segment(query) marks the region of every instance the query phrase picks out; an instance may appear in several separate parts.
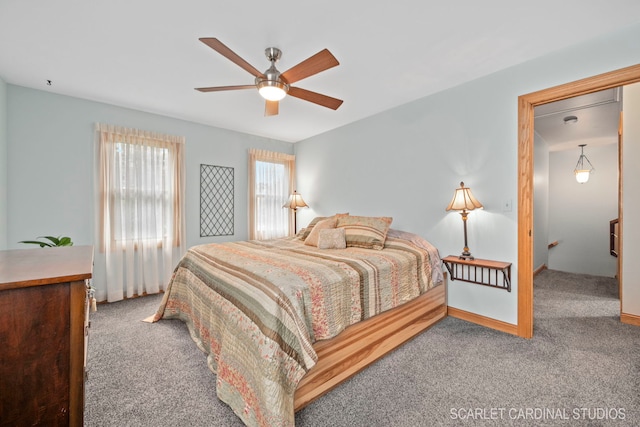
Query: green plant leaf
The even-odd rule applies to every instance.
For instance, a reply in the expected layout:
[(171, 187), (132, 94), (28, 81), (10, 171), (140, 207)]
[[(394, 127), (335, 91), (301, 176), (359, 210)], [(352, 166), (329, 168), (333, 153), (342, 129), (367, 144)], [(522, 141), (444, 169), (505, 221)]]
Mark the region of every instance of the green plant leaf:
[(40, 236), (37, 238), (44, 238), (49, 240), (54, 244), (51, 246), (59, 246), (59, 243), (60, 241), (58, 237), (48, 236)]
[(53, 245), (49, 243), (35, 240), (28, 240), (24, 241), (21, 241), (17, 243), (32, 244), (36, 244), (40, 246), (41, 247), (53, 247)]
[(61, 237), (59, 240), (58, 246), (72, 246), (73, 244), (70, 238), (65, 236), (66, 237)]
[(42, 247), (70, 246), (73, 246), (73, 242), (72, 242), (70, 237), (64, 236), (55, 237), (53, 236), (39, 236), (38, 239), (48, 239), (51, 243), (45, 241), (37, 240), (29, 240), (21, 241), (18, 243), (32, 244), (36, 244)]

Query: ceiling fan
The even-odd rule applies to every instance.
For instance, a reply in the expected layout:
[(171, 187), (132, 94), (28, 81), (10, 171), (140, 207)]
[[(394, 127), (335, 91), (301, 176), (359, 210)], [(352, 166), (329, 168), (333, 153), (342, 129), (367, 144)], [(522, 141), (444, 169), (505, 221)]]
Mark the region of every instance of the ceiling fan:
[(251, 74), (255, 77), (255, 83), (251, 85), (243, 85), (196, 88), (196, 90), (203, 92), (209, 92), (257, 88), (260, 94), (266, 99), (265, 116), (277, 115), (279, 110), (279, 101), (288, 95), (335, 110), (344, 102), (338, 99), (290, 85), (294, 83), (338, 65), (337, 60), (326, 48), (282, 73), (276, 69), (275, 64), (280, 58), (283, 53), (277, 48), (273, 47), (265, 49), (265, 54), (272, 65), (263, 73), (261, 72), (239, 56), (216, 38), (199, 38), (202, 42), (230, 60)]

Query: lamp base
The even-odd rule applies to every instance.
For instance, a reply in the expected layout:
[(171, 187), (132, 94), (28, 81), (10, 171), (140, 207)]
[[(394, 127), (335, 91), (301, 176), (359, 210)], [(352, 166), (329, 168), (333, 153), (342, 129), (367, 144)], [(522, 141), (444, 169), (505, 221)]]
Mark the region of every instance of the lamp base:
[(465, 211), (467, 210), (463, 210), (460, 214), (461, 214), (463, 222), (464, 234), (464, 245), (462, 254), (459, 257), (459, 259), (466, 260), (474, 260), (474, 258), (470, 253), (467, 241), (467, 222), (468, 212)]

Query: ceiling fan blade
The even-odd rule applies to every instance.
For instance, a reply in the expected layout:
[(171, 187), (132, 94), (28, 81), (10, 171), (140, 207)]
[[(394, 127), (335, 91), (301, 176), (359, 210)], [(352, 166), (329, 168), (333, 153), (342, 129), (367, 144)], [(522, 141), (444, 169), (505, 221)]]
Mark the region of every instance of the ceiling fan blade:
[(288, 95), (307, 101), (335, 110), (337, 110), (343, 102), (343, 100), (338, 99), (304, 89), (299, 88), (295, 87), (289, 87)]
[(230, 49), (216, 38), (200, 38), (199, 40), (216, 51), (230, 60), (251, 74), (256, 77), (264, 75), (262, 73)]
[(290, 84), (308, 77), (338, 65), (340, 64), (335, 57), (330, 53), (328, 49), (325, 49), (310, 57), (281, 74), (281, 77), (285, 79)]
[(265, 116), (269, 116), (278, 115), (279, 113), (279, 101), (272, 101), (266, 100), (265, 107)]
[(250, 89), (254, 89), (257, 87), (254, 85), (238, 85), (234, 86), (229, 86), (211, 87), (195, 88), (195, 90), (197, 90), (201, 92), (207, 92), (224, 91), (231, 90)]

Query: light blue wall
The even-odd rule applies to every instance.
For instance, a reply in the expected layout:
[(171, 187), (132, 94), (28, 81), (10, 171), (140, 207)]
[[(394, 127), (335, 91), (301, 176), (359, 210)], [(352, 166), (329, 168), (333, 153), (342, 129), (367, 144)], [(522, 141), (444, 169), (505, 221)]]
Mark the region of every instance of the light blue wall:
[(617, 272), (617, 258), (610, 256), (609, 221), (618, 217), (618, 152), (617, 143), (600, 146), (587, 145), (584, 152), (596, 169), (586, 184), (578, 184), (573, 173), (580, 151), (576, 143), (575, 149), (549, 153), (549, 240), (559, 242), (558, 246), (549, 250), (548, 265), (550, 269), (569, 272), (614, 277)]
[[(471, 189), (486, 209), (469, 214), (469, 245), (475, 257), (512, 262), (513, 289), (511, 293), (501, 290), (456, 281), (448, 285), (449, 306), (513, 324), (517, 324), (517, 139), (517, 96), (640, 63), (640, 24), (616, 33), (502, 71), (396, 108), (296, 144), (298, 189), (311, 207), (300, 212), (299, 223), (305, 225), (314, 215), (348, 211), (354, 214), (394, 216), (392, 227), (415, 232), (424, 236), (439, 248), (442, 256), (461, 253), (462, 247), (462, 223), (458, 214), (444, 211), (461, 179)], [(503, 212), (504, 201), (512, 201), (512, 212)]]
[(7, 249), (7, 161), (7, 86), (4, 80), (0, 77), (0, 250)]
[[(186, 137), (186, 203), (187, 245), (229, 240), (246, 240), (248, 236), (247, 197), (248, 148), (258, 148), (293, 154), (292, 143), (271, 140), (115, 106), (7, 84), (8, 128), (8, 248), (25, 248), (18, 241), (45, 235), (69, 235), (77, 245), (96, 245), (96, 266), (94, 272), (94, 284), (100, 292), (103, 269), (102, 258), (96, 244), (97, 239), (94, 232), (97, 221), (95, 178), (97, 172), (94, 127), (95, 122), (105, 123)], [(234, 208), (235, 218), (234, 236), (200, 238), (199, 181), (200, 163), (234, 168), (235, 188)]]

